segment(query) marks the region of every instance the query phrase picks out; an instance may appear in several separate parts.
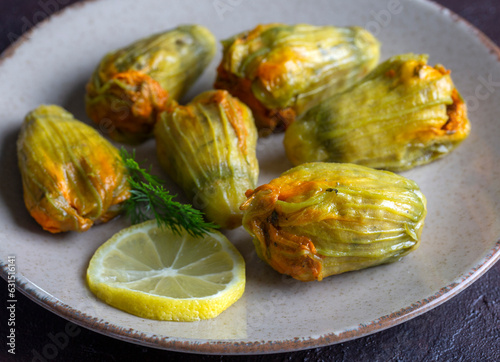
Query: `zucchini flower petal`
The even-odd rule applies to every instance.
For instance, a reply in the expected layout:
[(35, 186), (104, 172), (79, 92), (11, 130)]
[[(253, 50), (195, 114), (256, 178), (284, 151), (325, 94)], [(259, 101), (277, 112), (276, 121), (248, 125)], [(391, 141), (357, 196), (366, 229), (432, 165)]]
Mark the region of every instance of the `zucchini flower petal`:
[(376, 66), (379, 58), (379, 43), (371, 33), (359, 27), (344, 28), (329, 26), (269, 24), (258, 26), (252, 30), (244, 32), (222, 42), (224, 47), (222, 60), (218, 68), (218, 76), (215, 83), (215, 88), (226, 89), (247, 104), (252, 110), (261, 134), (265, 135), (274, 130), (283, 130), (298, 116), (330, 95), (343, 91), (369, 72)]
[(93, 128), (75, 119), (69, 112), (58, 106), (50, 105), (39, 107), (26, 116), (17, 143), (18, 162), (22, 178), (25, 205), (32, 216), (44, 229), (53, 233), (72, 230), (79, 231), (86, 231), (96, 222), (107, 222), (119, 213), (121, 203), (128, 199), (130, 195), (127, 173), (117, 149), (106, 140)]
[(333, 96), (309, 111), (286, 131), (284, 142), (288, 158), (295, 165), (308, 162), (341, 162), (361, 164), (370, 167), (396, 171), (406, 170), (416, 166), (426, 164), (447, 154), (458, 146), (471, 132), (465, 103), (453, 83), (449, 71), (440, 65), (434, 67), (427, 65), (427, 55), (405, 54), (391, 58), (380, 65), (365, 78), (343, 93)]
[(135, 42), (126, 47), (107, 54), (98, 65), (87, 85), (86, 106), (89, 117), (96, 123), (110, 129), (110, 137), (117, 141), (128, 143), (139, 143), (151, 137), (158, 114), (166, 108), (169, 101), (180, 99), (201, 74), (215, 54), (215, 39), (208, 29), (197, 25), (185, 25)]
[(158, 157), (161, 165), (173, 181), (182, 187), (188, 197), (193, 200), (192, 205), (203, 210), (208, 220), (215, 222), (224, 228), (234, 228), (241, 225), (242, 213), (239, 207), (245, 199), (245, 192), (256, 185), (259, 170), (256, 155), (257, 132), (251, 112), (248, 107), (225, 91), (206, 91), (195, 98), (187, 106), (174, 106), (160, 115), (155, 131)]
[(251, 234), (258, 256), (278, 272), (302, 281), (321, 280), (328, 276), (397, 261), (418, 247), (426, 213), (426, 199), (415, 182), (387, 171), (380, 171), (353, 164), (319, 163), (307, 163), (291, 169), (269, 183), (247, 192), (248, 200), (240, 207), (244, 211), (243, 226)]

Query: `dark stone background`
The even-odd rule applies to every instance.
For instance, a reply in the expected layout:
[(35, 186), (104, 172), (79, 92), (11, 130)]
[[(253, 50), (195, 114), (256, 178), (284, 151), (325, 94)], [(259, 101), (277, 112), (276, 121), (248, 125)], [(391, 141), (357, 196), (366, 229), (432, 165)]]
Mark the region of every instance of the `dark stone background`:
[[(140, 360), (237, 361), (446, 361), (500, 361), (500, 263), (496, 263), (488, 272), (464, 291), (442, 305), (424, 314), (402, 324), (378, 333), (340, 344), (296, 352), (265, 355), (241, 356), (209, 356), (159, 350), (120, 341), (80, 327), (64, 348), (60, 349), (52, 360), (59, 361), (117, 361)], [(36, 357), (50, 341), (50, 335), (55, 336), (70, 326), (67, 321), (44, 309), (18, 292), (16, 315), (16, 356), (8, 355), (6, 346), (7, 324), (6, 299), (7, 283), (0, 277), (0, 294), (2, 298), (0, 329), (0, 361), (44, 361)], [(496, 43), (500, 45), (500, 0), (440, 0), (436, 2), (449, 8), (479, 28)], [(36, 22), (41, 20), (39, 0), (0, 0), (0, 53), (12, 43), (7, 34), (21, 34)], [(58, 5), (78, 2), (74, 0), (57, 0)]]

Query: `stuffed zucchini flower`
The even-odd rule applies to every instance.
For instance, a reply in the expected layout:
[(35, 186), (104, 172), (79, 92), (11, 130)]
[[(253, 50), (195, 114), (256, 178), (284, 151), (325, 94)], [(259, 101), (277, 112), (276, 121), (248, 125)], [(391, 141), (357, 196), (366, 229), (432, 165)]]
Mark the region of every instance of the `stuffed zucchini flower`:
[(45, 105), (37, 108), (27, 115), (22, 126), (17, 143), (18, 163), (22, 178), (25, 205), (32, 216), (44, 229), (53, 233), (72, 230), (77, 231), (86, 231), (95, 223), (108, 221), (120, 212), (121, 204), (130, 197), (130, 188), (127, 180), (128, 174), (117, 149), (91, 127), (73, 118), (71, 114), (59, 106)]
[(381, 171), (353, 164), (321, 163), (307, 163), (291, 169), (269, 183), (247, 192), (248, 199), (241, 207), (244, 211), (243, 226), (251, 234), (258, 256), (278, 272), (302, 281), (321, 280), (328, 276), (396, 261), (418, 247), (426, 213), (426, 199), (415, 182), (387, 171)]
[(295, 165), (316, 161), (356, 163), (370, 167), (395, 171), (400, 171), (431, 162), (447, 154), (458, 146), (471, 132), (465, 103), (454, 84), (449, 71), (440, 65), (434, 67), (427, 65), (427, 55), (406, 54), (393, 57), (380, 65), (366, 77), (345, 92), (331, 97), (309, 111), (286, 131), (284, 142), (288, 158)]
[(208, 29), (198, 25), (184, 25), (171, 30), (142, 39), (106, 55), (100, 62), (87, 85), (86, 106), (88, 115), (95, 123), (108, 130), (111, 137), (116, 141), (128, 143), (140, 143), (151, 136), (159, 113), (165, 110), (169, 101), (180, 99), (201, 74), (215, 54), (215, 39)]
[(203, 92), (185, 106), (177, 105), (162, 113), (155, 129), (158, 160), (173, 181), (183, 189), (193, 205), (205, 213), (207, 220), (212, 221), (224, 228), (234, 228), (241, 225), (242, 213), (239, 207), (245, 199), (245, 191), (255, 187), (259, 172), (256, 151), (257, 132), (250, 109), (226, 91), (219, 90)]
[(225, 89), (248, 105), (252, 110), (260, 133), (264, 135), (275, 130), (283, 130), (298, 116), (330, 95), (344, 90), (365, 75), (375, 67), (379, 58), (379, 43), (371, 33), (359, 27), (350, 27), (346, 28), (330, 26), (269, 24), (258, 26), (252, 30), (241, 33), (223, 41), (223, 58), (218, 68), (218, 74), (214, 88)]

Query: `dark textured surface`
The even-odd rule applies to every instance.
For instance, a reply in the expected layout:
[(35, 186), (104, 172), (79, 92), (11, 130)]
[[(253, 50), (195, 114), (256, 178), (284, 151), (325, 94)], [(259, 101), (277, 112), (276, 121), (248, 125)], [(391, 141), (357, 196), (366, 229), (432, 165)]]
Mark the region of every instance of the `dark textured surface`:
[[(0, 277), (0, 294), (2, 301), (0, 316), (0, 361), (112, 361), (143, 360), (236, 361), (436, 361), (500, 361), (500, 262), (482, 277), (459, 295), (433, 310), (402, 324), (376, 334), (336, 345), (290, 353), (248, 356), (206, 356), (158, 350), (123, 342), (73, 325), (17, 293), (16, 318), (16, 357), (6, 352), (7, 321), (6, 305), (7, 283)], [(38, 21), (43, 20), (47, 13), (77, 1), (73, 0), (0, 0), (0, 52), (6, 49), (12, 41)], [(451, 9), (479, 28), (495, 42), (500, 45), (500, 28), (498, 21), (500, 14), (500, 0), (441, 0), (437, 2)], [(46, 356), (54, 358), (43, 358), (44, 350)], [(51, 349), (57, 343), (59, 348)]]

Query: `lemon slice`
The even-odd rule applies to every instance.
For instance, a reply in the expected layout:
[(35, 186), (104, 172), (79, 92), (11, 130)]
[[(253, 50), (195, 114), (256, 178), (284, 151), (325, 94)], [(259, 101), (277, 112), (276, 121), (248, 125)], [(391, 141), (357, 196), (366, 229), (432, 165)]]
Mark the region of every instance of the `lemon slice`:
[(180, 235), (175, 234), (167, 228), (158, 228), (156, 221), (148, 221), (120, 231), (99, 247), (91, 259), (87, 272), (87, 281), (92, 293), (110, 305), (135, 315), (156, 320), (191, 321), (216, 317), (241, 297), (245, 287), (245, 263), (240, 253), (224, 235), (215, 231), (200, 237), (194, 237), (185, 232)]

